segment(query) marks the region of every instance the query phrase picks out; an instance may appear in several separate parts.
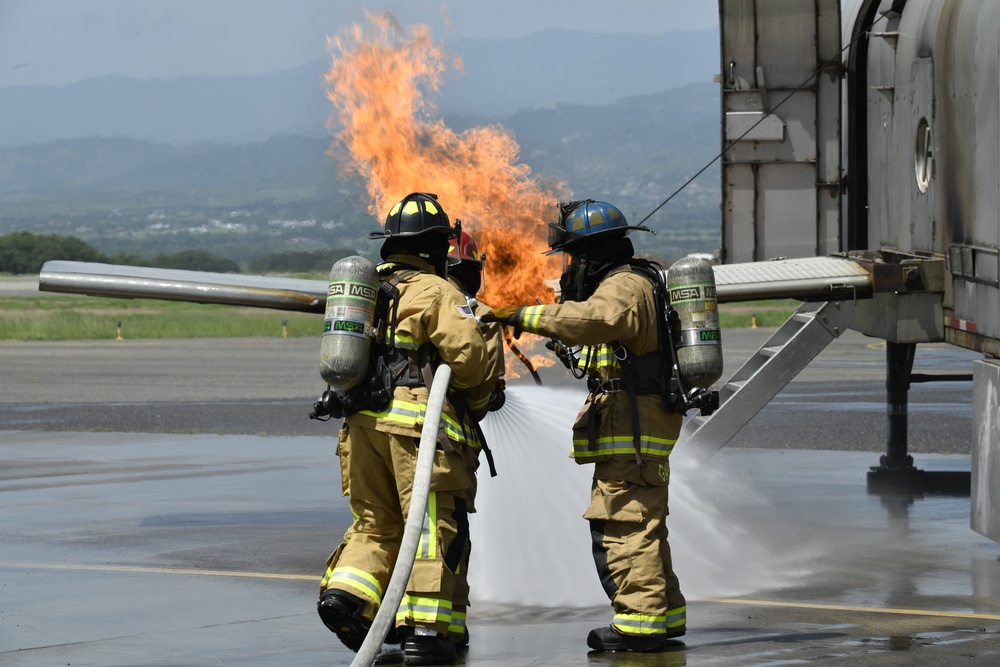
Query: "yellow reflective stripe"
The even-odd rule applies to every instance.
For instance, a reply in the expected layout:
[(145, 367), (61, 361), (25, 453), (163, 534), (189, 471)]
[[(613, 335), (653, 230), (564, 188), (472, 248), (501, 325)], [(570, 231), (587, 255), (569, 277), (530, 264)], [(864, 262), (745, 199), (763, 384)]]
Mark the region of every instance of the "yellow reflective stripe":
[(616, 368), (620, 367), (619, 361), (615, 356), (611, 347), (605, 344), (589, 347), (588, 349), (588, 358), (591, 368), (609, 367)]
[(668, 610), (666, 615), (667, 627), (669, 629), (684, 626), (686, 625), (686, 605), (676, 609)]
[(454, 390), (459, 390), (468, 389), (471, 385), (465, 383), (461, 381), (454, 378), (454, 375), (448, 387)]
[(452, 619), (447, 632), (450, 634), (464, 635), (466, 624), (466, 612), (462, 611), (454, 610), (452, 612)]
[(665, 616), (649, 616), (630, 614), (616, 614), (611, 623), (622, 632), (629, 635), (646, 635), (663, 634), (666, 630), (666, 623)]
[(409, 595), (404, 595), (396, 615), (396, 625), (402, 625), (407, 620), (429, 623), (445, 622), (450, 625), (452, 620), (452, 612), (451, 603), (447, 600)]
[(624, 633), (631, 635), (650, 635), (663, 634), (669, 629), (686, 626), (686, 606), (671, 610), (663, 615), (654, 615), (619, 613), (614, 616), (612, 624)]
[[(634, 441), (632, 435), (628, 434), (598, 437), (595, 441), (592, 450), (589, 438), (573, 438), (574, 457), (585, 459), (589, 457), (634, 453)], [(675, 444), (676, 440), (647, 435), (640, 435), (640, 444), (642, 453), (657, 456), (669, 456)]]
[(424, 414), (424, 405), (417, 403), (412, 403), (396, 399), (393, 399), (390, 403), (388, 409), (378, 412), (366, 410), (360, 411), (360, 414), (366, 414), (377, 418), (395, 422), (410, 426), (415, 425), (420, 417)]
[(488, 404), (490, 396), (488, 395), (481, 399), (471, 400), (467, 401), (468, 405), (472, 410), (476, 410), (480, 409), (484, 407)]
[(394, 345), (397, 348), (409, 350), (418, 350), (419, 345), (411, 335), (395, 333), (393, 337)]
[(601, 344), (600, 345), (588, 346), (584, 347), (582, 352), (577, 361), (577, 367), (581, 369), (595, 369), (604, 367), (618, 369), (620, 365), (609, 345)]
[[(393, 399), (387, 410), (377, 412), (363, 409), (360, 413), (409, 427), (414, 427), (419, 423), (423, 424), (426, 413), (426, 404), (416, 403)], [(466, 442), (473, 446), (479, 446), (479, 440), (474, 428), (463, 429), (462, 425), (453, 418), (443, 413), (441, 419), (447, 438), (457, 442)]]
[(328, 587), (349, 588), (357, 591), (372, 599), (377, 604), (381, 604), (382, 596), (382, 590), (377, 580), (370, 574), (354, 567), (343, 566), (335, 568), (329, 575), (328, 582)]
[(462, 443), (467, 443), (472, 446), (479, 446), (479, 440), (474, 428), (463, 428), (461, 424), (443, 413), (441, 417), (445, 432), (449, 439)]
[(417, 552), (415, 558), (432, 559), (436, 557), (437, 535), (437, 517), (436, 492), (431, 491), (428, 496), (426, 516), (423, 526)]
[(537, 331), (544, 306), (528, 306), (521, 309), (521, 328), (525, 331), (533, 333)]

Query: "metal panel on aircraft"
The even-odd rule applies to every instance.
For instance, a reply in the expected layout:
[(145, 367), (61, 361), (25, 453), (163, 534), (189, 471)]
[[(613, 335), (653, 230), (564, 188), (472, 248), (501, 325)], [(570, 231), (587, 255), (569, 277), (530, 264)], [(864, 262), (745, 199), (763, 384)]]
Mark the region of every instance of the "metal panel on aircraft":
[(732, 165), (724, 172), (723, 191), (723, 217), (728, 223), (722, 229), (722, 247), (727, 250), (727, 257), (723, 260), (730, 263), (754, 261), (756, 254), (756, 206), (755, 169), (753, 164)]
[(821, 254), (815, 234), (817, 222), (814, 214), (816, 210), (815, 165), (809, 163), (793, 162), (767, 165), (762, 168), (758, 177), (759, 196), (757, 218), (763, 222), (758, 229), (758, 246), (766, 252), (768, 256), (757, 256), (756, 260), (802, 257), (811, 257)]
[(721, 258), (723, 263), (755, 261), (784, 257), (810, 257), (841, 251), (840, 80), (840, 9), (838, 0), (721, 0), (723, 138), (723, 225)]
[(979, 280), (974, 310), (981, 334), (994, 339), (1000, 338), (1000, 264), (996, 250), (1000, 247), (1000, 175), (1000, 84), (1000, 41), (995, 38), (1000, 32), (1000, 11), (995, 10), (977, 24), (979, 32), (975, 61), (976, 91), (975, 103), (977, 123), (975, 164), (977, 184), (975, 207), (975, 243), (980, 249), (976, 270)]
[(789, 298), (804, 300), (817, 300), (856, 299), (870, 296), (873, 287), (871, 274), (860, 264), (847, 258), (827, 257), (811, 257), (765, 262), (753, 262), (713, 266), (718, 298), (721, 303), (766, 299)]
[(1000, 454), (1000, 365), (995, 361), (984, 361), (974, 362), (974, 431), (978, 436), (973, 444), (971, 463), (971, 528), (977, 532), (1000, 543)]
[(39, 276), (40, 290), (46, 291), (118, 298), (145, 298), (211, 304), (235, 305), (293, 311), (324, 313), (328, 285), (325, 281), (141, 267), (70, 261), (49, 261), (44, 264)]

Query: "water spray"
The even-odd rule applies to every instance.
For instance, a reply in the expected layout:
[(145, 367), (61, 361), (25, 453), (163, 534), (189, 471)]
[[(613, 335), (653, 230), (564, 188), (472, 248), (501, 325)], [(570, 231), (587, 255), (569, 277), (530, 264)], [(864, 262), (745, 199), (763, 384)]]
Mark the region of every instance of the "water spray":
[[(537, 387), (526, 382), (509, 387), (507, 402), (501, 411), (488, 413), (481, 425), (503, 467), (499, 476), (480, 483), (476, 499), (477, 513), (471, 516), (472, 562), (469, 572), (476, 621), (486, 623), (509, 607), (535, 607), (558, 610), (609, 609), (609, 602), (594, 568), (590, 528), (582, 516), (590, 501), (593, 465), (581, 465), (572, 460), (572, 426), (588, 390), (579, 385)], [(794, 585), (811, 574), (817, 542), (801, 541), (797, 519), (774, 505), (771, 488), (763, 486), (747, 463), (755, 458), (750, 450), (726, 451), (706, 464), (679, 439), (670, 459), (670, 512), (666, 519), (675, 572), (689, 601), (743, 596), (758, 591)]]

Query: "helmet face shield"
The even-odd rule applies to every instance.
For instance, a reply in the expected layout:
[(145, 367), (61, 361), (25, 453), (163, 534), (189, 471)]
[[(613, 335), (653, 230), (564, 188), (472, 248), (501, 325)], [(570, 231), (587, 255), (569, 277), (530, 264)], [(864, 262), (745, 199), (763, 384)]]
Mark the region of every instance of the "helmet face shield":
[(584, 283), (586, 276), (586, 260), (574, 254), (562, 253), (562, 273), (560, 277), (560, 289), (559, 302), (585, 300), (584, 289)]
[(469, 262), (474, 263), (477, 267), (481, 267), (483, 258), (479, 253), (476, 242), (473, 237), (461, 229), (461, 220), (456, 220), (455, 227), (457, 234), (449, 240), (448, 262), (449, 266), (455, 266), (463, 262)]
[(549, 223), (548, 228), (548, 245), (554, 252), (563, 246), (566, 243), (567, 235), (565, 228), (558, 223)]

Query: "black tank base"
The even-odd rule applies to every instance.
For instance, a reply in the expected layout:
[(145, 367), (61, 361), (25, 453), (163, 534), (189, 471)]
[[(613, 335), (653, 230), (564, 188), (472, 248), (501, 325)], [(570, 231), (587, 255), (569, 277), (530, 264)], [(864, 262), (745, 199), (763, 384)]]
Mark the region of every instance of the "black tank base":
[(867, 476), (867, 490), (869, 495), (904, 495), (921, 496), (926, 495), (971, 496), (971, 473), (967, 471), (924, 471), (913, 467), (893, 468), (880, 466), (871, 468)]

